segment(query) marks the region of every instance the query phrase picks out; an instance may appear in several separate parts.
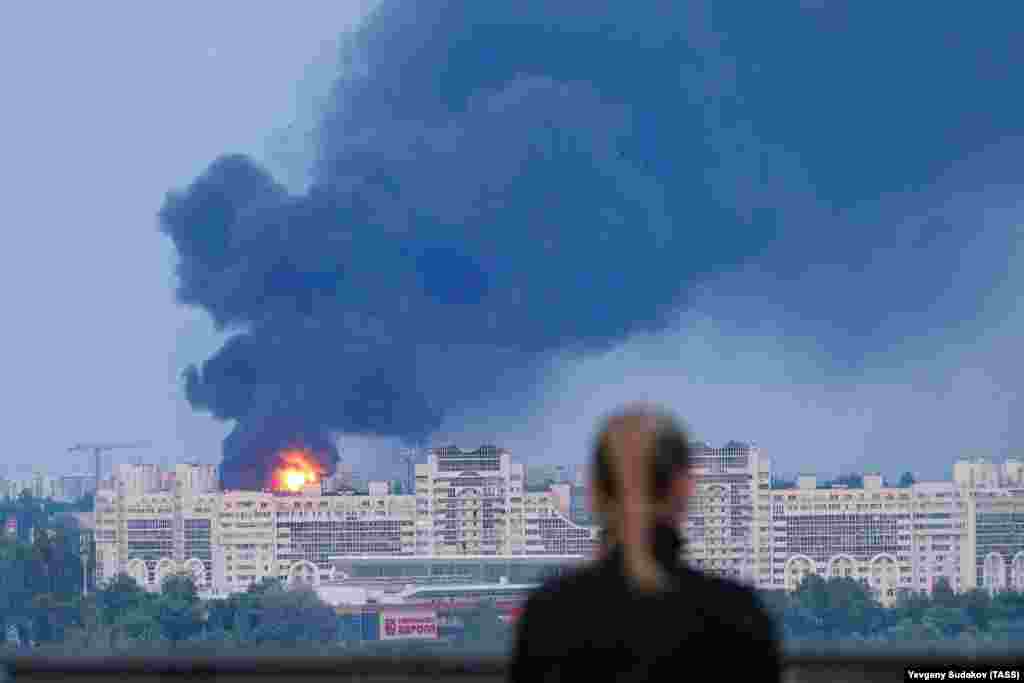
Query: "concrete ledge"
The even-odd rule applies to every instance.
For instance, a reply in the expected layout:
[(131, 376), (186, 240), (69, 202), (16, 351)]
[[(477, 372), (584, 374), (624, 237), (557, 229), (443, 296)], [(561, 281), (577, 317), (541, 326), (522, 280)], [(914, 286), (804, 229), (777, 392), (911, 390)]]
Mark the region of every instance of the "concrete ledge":
[[(215, 676), (218, 681), (249, 680), (256, 678), (264, 681), (339, 680), (407, 681), (413, 679), (450, 680), (462, 683), (489, 683), (505, 679), (506, 658), (497, 656), (461, 657), (376, 657), (300, 656), (293, 652), (269, 653), (265, 651), (219, 656), (208, 653), (190, 655), (186, 653), (121, 656), (29, 656), (8, 658), (2, 661), (7, 680), (28, 681), (107, 681), (116, 679), (121, 683), (164, 680), (175, 677), (185, 680)], [(805, 646), (786, 654), (784, 679), (792, 683), (842, 683), (857, 681), (902, 681), (905, 669), (912, 666), (933, 667), (981, 666), (996, 669), (1017, 668), (1024, 659), (1024, 646), (975, 648), (971, 651), (944, 645), (931, 648), (860, 647), (823, 644), (819, 646)]]

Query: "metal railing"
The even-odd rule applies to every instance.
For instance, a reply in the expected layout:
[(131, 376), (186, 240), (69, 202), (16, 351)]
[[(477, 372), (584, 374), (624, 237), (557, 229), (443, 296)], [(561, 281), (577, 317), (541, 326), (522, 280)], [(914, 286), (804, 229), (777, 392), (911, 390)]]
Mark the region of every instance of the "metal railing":
[[(174, 679), (189, 680), (212, 678), (216, 680), (278, 680), (296, 683), (301, 679), (404, 681), (413, 679), (480, 683), (505, 680), (506, 657), (491, 655), (453, 656), (357, 656), (319, 655), (293, 650), (274, 652), (254, 648), (251, 652), (235, 650), (229, 653), (191, 652), (160, 653), (107, 656), (13, 656), (1, 660), (0, 680), (31, 681), (81, 680), (86, 681), (113, 680), (123, 683)], [(828, 643), (819, 645), (803, 645), (786, 653), (783, 678), (792, 683), (845, 683), (849, 681), (903, 681), (905, 669), (912, 667), (968, 667), (990, 669), (1017, 669), (1024, 665), (1024, 645), (961, 646), (945, 644), (928, 647), (899, 648), (884, 644), (874, 647)]]

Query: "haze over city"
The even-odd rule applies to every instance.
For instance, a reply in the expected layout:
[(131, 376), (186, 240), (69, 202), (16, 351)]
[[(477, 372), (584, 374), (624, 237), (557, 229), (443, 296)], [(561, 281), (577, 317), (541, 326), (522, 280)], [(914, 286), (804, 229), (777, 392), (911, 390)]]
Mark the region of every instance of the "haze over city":
[[(1021, 452), (1020, 289), (1022, 100), (997, 80), (975, 79), (976, 69), (1000, 70), (1018, 50), (1008, 28), (933, 12), (934, 34), (915, 30), (919, 16), (910, 10), (794, 6), (782, 10), (698, 11), (682, 16), (695, 66), (673, 111), (687, 111), (674, 129), (656, 120), (658, 153), (637, 151), (631, 181), (662, 198), (678, 259), (658, 255), (658, 268), (679, 267), (680, 307), (648, 329), (622, 314), (623, 330), (598, 329), (595, 344), (546, 344), (542, 355), (505, 362), (491, 350), (473, 358), (474, 382), (462, 381), (432, 441), (501, 444), (526, 461), (581, 462), (597, 417), (624, 400), (645, 399), (667, 403), (688, 421), (696, 437), (718, 444), (733, 439), (758, 442), (780, 471), (912, 470), (921, 478), (942, 478), (960, 455), (1003, 457)], [(227, 426), (192, 408), (185, 400), (182, 372), (212, 357), (231, 334), (216, 332), (206, 312), (175, 303), (177, 251), (157, 227), (166, 192), (184, 190), (222, 154), (247, 154), (296, 195), (305, 193), (322, 141), (313, 135), (320, 113), (348, 100), (331, 92), (332, 82), (351, 68), (338, 58), (344, 31), (366, 15), (364, 3), (316, 3), (293, 15), (248, 7), (244, 32), (230, 3), (211, 9), (189, 2), (162, 17), (140, 10), (68, 9), (55, 25), (40, 5), (18, 6), (2, 34), (3, 75), (13, 107), (4, 112), (6, 186), (16, 188), (0, 207), (1, 224), (12, 226), (0, 268), (9, 330), (2, 343), (9, 365), (7, 464), (29, 463), (61, 470), (71, 467), (65, 449), (78, 441), (152, 439), (151, 459), (219, 461)], [(380, 78), (368, 80), (370, 97), (392, 86), (390, 66), (420, 44), (426, 70), (463, 23), (448, 16), (436, 19), (453, 30), (428, 40), (400, 10), (377, 18), (368, 36)], [(599, 98), (566, 85), (557, 124), (586, 138), (607, 122)], [(391, 461), (397, 440), (346, 434), (341, 457), (369, 470)], [(502, 112), (497, 105), (472, 119), (456, 108), (438, 115), (442, 123), (484, 137)], [(594, 86), (611, 92), (652, 65), (618, 57), (622, 73)], [(571, 85), (575, 65), (550, 59), (532, 77)], [(461, 366), (442, 363), (419, 379), (419, 388), (447, 392), (446, 378)], [(474, 92), (479, 74), (466, 73), (459, 86), (513, 108), (515, 90)], [(628, 26), (650, 27), (655, 18), (626, 6), (609, 17)], [(566, 228), (561, 257), (578, 256), (571, 240), (590, 245), (586, 225)], [(939, 48), (940, 36), (955, 29), (961, 40), (956, 49)], [(558, 39), (537, 47), (555, 54)], [(694, 150), (706, 134), (712, 149)], [(626, 267), (635, 278), (645, 263)]]

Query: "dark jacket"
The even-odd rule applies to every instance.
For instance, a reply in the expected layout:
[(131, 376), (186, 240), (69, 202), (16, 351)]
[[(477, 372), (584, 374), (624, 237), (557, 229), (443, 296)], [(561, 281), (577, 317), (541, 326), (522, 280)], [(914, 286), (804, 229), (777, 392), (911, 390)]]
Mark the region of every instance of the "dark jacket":
[(659, 532), (656, 556), (673, 578), (673, 589), (658, 596), (637, 594), (624, 577), (622, 548), (613, 549), (605, 559), (565, 576), (549, 581), (530, 597), (520, 618), (509, 673), (510, 683), (541, 683), (545, 681), (656, 681), (705, 679), (708, 675), (725, 680), (782, 681), (780, 647), (774, 623), (751, 589), (695, 571), (679, 561), (682, 541), (673, 530)]

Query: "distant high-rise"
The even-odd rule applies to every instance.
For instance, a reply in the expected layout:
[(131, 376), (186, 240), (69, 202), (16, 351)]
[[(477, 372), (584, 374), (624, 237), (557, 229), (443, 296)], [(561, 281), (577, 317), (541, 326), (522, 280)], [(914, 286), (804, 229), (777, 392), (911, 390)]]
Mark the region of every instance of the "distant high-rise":
[(770, 461), (753, 445), (733, 441), (718, 449), (702, 442), (693, 444), (692, 469), (697, 481), (696, 495), (690, 503), (685, 533), (688, 541), (688, 559), (703, 570), (749, 584), (771, 584), (771, 538), (769, 524), (754, 519), (766, 520), (769, 507), (771, 472)]
[(138, 495), (157, 492), (162, 489), (162, 471), (157, 465), (146, 463), (135, 464), (123, 463), (117, 463), (115, 467), (114, 477), (120, 492), (126, 495)]
[(214, 465), (193, 463), (184, 464), (178, 463), (174, 469), (172, 483), (175, 491), (181, 494), (194, 495), (218, 491), (219, 486), (218, 468)]
[(95, 477), (88, 475), (65, 475), (60, 478), (58, 487), (59, 491), (59, 500), (67, 502), (74, 502), (93, 492), (95, 485)]
[(593, 516), (590, 507), (589, 492), (586, 486), (579, 484), (573, 484), (570, 489), (570, 509), (569, 516), (572, 522), (578, 525), (585, 526), (590, 526), (594, 524)]
[[(594, 531), (574, 524), (560, 512), (548, 488), (539, 486), (535, 491), (527, 486), (525, 467), (520, 463), (513, 463), (509, 452), (492, 445), (485, 445), (471, 452), (451, 446), (430, 449), (428, 463), (416, 465), (417, 511), (434, 522), (417, 528), (417, 546), (429, 554), (465, 553), (472, 554), (516, 554), (554, 551), (567, 555), (591, 553)], [(557, 475), (557, 465), (540, 471), (542, 480), (547, 482), (549, 473)]]

